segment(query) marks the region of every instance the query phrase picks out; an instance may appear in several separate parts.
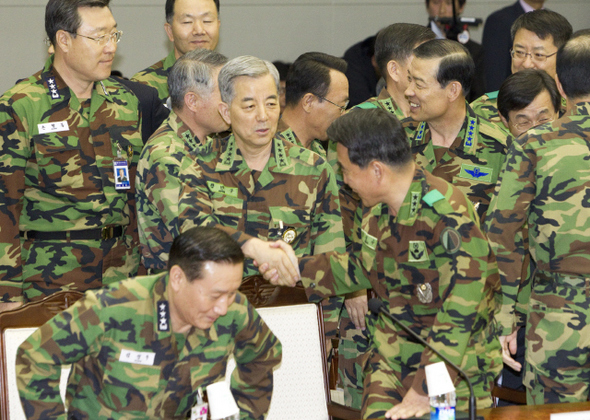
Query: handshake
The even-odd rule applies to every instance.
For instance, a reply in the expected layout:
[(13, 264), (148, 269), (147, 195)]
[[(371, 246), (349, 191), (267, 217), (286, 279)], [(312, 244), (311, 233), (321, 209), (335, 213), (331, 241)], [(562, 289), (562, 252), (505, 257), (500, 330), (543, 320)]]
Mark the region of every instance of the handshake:
[(294, 251), (290, 245), (281, 240), (273, 242), (268, 242), (255, 238), (249, 240), (243, 245), (242, 249), (246, 257), (253, 259), (261, 274), (267, 281), (276, 286), (287, 286), (294, 287), (301, 278), (299, 267), (298, 259)]

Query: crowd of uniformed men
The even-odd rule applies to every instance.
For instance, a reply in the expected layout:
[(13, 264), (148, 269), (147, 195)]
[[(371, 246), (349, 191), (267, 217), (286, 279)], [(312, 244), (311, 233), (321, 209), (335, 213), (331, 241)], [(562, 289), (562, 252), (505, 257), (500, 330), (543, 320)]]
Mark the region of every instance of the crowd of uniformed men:
[[(361, 409), (363, 418), (403, 418), (429, 412), (424, 366), (440, 360), (387, 318), (367, 311), (367, 295), (381, 299), (385, 308), (464, 370), (473, 384), (478, 408), (490, 407), (492, 386), (504, 367), (504, 378), (521, 372), (529, 404), (588, 400), (590, 380), (590, 30), (573, 33), (570, 23), (557, 12), (541, 9), (520, 15), (512, 25), (512, 73), (498, 90), (467, 103), (476, 71), (473, 57), (460, 42), (437, 38), (431, 27), (397, 22), (379, 31), (375, 41), (375, 60), (385, 84), (377, 96), (347, 110), (349, 90), (345, 60), (324, 53), (308, 52), (295, 59), (286, 78), (286, 103), (281, 113), (278, 70), (269, 62), (249, 55), (229, 59), (216, 51), (220, 25), (218, 0), (167, 0), (165, 30), (174, 47), (169, 56), (137, 74), (130, 81), (109, 76), (121, 33), (106, 0), (48, 0), (45, 22), (51, 53), (42, 71), (17, 83), (0, 98), (0, 310), (10, 310), (62, 290), (88, 291), (83, 299), (45, 325), (21, 346), (17, 358), (18, 385), (27, 418), (66, 418), (57, 387), (60, 365), (74, 363), (67, 390), (68, 418), (185, 418), (204, 386), (223, 379), (228, 356), (233, 353), (237, 363), (231, 387), (246, 418), (265, 418), (272, 392), (272, 372), (281, 359), (281, 345), (239, 290), (242, 278), (261, 272), (270, 287), (303, 285), (310, 301), (323, 303), (326, 339), (339, 338), (339, 374), (347, 405)], [(467, 407), (469, 387), (451, 368), (460, 410)]]

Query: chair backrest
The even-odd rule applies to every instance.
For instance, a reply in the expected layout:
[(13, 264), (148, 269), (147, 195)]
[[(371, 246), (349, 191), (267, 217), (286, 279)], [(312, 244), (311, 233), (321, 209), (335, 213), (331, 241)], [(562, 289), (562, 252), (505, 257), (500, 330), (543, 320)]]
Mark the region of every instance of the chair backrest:
[[(299, 420), (303, 418), (311, 420), (328, 420), (329, 389), (322, 313), (320, 305), (308, 303), (304, 292), (300, 289), (282, 288), (272, 301), (271, 306), (261, 307), (255, 304), (258, 312), (265, 322), (281, 342), (283, 351), (282, 362), (274, 372), (274, 383), (273, 394), (267, 420)], [(231, 358), (226, 373), (226, 379), (228, 382), (236, 362)]]
[[(0, 420), (8, 420), (25, 419), (16, 384), (15, 362), (17, 349), (34, 331), (58, 313), (67, 308), (83, 296), (83, 293), (72, 291), (56, 293), (42, 300), (24, 305), (14, 310), (0, 313)], [(60, 387), (62, 398), (64, 398), (70, 366), (62, 368)]]

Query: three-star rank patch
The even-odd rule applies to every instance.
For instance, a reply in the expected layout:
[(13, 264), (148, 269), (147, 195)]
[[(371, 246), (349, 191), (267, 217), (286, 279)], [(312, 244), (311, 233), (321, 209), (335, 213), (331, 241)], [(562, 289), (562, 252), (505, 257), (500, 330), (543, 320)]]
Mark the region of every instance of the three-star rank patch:
[(429, 261), (428, 253), (427, 252), (426, 245), (424, 241), (409, 241), (409, 251), (408, 262), (413, 263), (421, 262), (425, 262)]

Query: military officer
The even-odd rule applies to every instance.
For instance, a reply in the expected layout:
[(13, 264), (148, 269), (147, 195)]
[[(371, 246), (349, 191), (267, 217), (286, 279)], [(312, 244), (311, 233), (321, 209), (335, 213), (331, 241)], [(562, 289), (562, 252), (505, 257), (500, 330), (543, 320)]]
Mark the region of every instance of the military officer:
[[(362, 210), (355, 220), (352, 244), (345, 253), (334, 253), (302, 258), (300, 262), (302, 280), (309, 298), (313, 301), (335, 294), (341, 295), (370, 287), (388, 310), (464, 370), (473, 382), (478, 409), (491, 406), (491, 386), (502, 365), (494, 315), (500, 300), (500, 284), (495, 258), (479, 226), (478, 218), (472, 206), (460, 190), (443, 180), (430, 174), (415, 164), (403, 129), (398, 119), (382, 109), (362, 109), (347, 114), (335, 121), (328, 130), (330, 138), (338, 141), (338, 156), (345, 180), (362, 198)], [(440, 360), (433, 353), (417, 343), (388, 318), (374, 314), (368, 325), (371, 349), (365, 371), (362, 418), (403, 418), (423, 415), (430, 410), (423, 366)], [(470, 388), (458, 378), (455, 382), (459, 409), (466, 410)], [(454, 380), (457, 373), (451, 370), (450, 374)]]
[[(185, 419), (193, 404), (197, 402), (197, 393), (210, 384), (224, 380), (229, 356), (233, 355), (237, 365), (232, 375), (232, 386), (241, 412), (249, 419), (263, 419), (269, 408), (273, 386), (273, 370), (281, 361), (281, 344), (244, 296), (238, 291), (242, 278), (244, 256), (240, 248), (226, 233), (214, 228), (192, 228), (175, 239), (170, 251), (169, 270), (164, 274), (130, 279), (99, 291), (88, 292), (85, 297), (40, 328), (19, 347), (16, 364), (17, 382), (22, 403), (29, 419), (66, 418), (83, 419)], [(72, 363), (65, 407), (59, 396), (60, 367)]]
[(132, 80), (143, 83), (157, 89), (159, 98), (164, 101), (168, 98), (169, 94), (167, 82), (168, 74), (176, 60), (185, 53), (200, 48), (214, 50), (218, 44), (220, 23), (219, 14), (219, 0), (166, 0), (165, 8), (166, 22), (164, 26), (168, 38), (173, 44), (173, 49), (168, 56), (134, 75)]
[(511, 138), (506, 131), (476, 115), (466, 102), (465, 98), (469, 91), (474, 70), (474, 64), (467, 50), (456, 41), (435, 39), (422, 44), (414, 50), (415, 57), (411, 63), (408, 74), (410, 83), (406, 91), (410, 104), (410, 115), (413, 121), (406, 121), (404, 124), (416, 162), (426, 170), (454, 184), (473, 202), (481, 218), (485, 213), (499, 173), (505, 158), (507, 143)]
[[(48, 59), (43, 70), (17, 84), (0, 98), (0, 221), (2, 227), (0, 265), (0, 307), (13, 306), (21, 302), (35, 300), (64, 289), (91, 290), (136, 275), (139, 265), (139, 255), (133, 182), (142, 142), (137, 98), (123, 85), (109, 77), (118, 42), (122, 35), (109, 8), (109, 0), (49, 0), (45, 17), (47, 33), (55, 52)], [(119, 168), (129, 175), (127, 182), (115, 182)]]
[(590, 244), (586, 234), (589, 217), (587, 199), (589, 187), (587, 157), (590, 126), (590, 36), (582, 35), (567, 42), (557, 53), (557, 84), (563, 96), (567, 98), (568, 111), (563, 117), (532, 130), (515, 140), (511, 147), (489, 210), (486, 228), (489, 240), (498, 258), (498, 265), (502, 282), (503, 300), (502, 308), (499, 318), (506, 362), (510, 364), (509, 349), (514, 350), (515, 331), (519, 323), (520, 313), (517, 309), (523, 281), (521, 270), (526, 244), (523, 237), (523, 232), (528, 223), (528, 245), (536, 270), (532, 275), (532, 284), (526, 317), (526, 357), (524, 383), (527, 388), (527, 403), (534, 404), (587, 401), (589, 393), (588, 327), (590, 284), (590, 261), (588, 255)]
[[(511, 27), (511, 34), (513, 42), (511, 53), (511, 72), (515, 73), (522, 70), (532, 68), (546, 71), (551, 77), (555, 78), (556, 54), (558, 49), (565, 44), (572, 34), (572, 27), (566, 18), (556, 12), (544, 9), (540, 9), (520, 15)], [(497, 103), (498, 91), (485, 94), (472, 102), (471, 106), (476, 114), (497, 124), (501, 124)]]
[(328, 140), (326, 131), (330, 124), (345, 111), (348, 103), (348, 81), (345, 74), (347, 65), (343, 59), (319, 52), (309, 52), (303, 54), (292, 64), (286, 79), (286, 106), (279, 121), (278, 134), (283, 138), (295, 144), (310, 149), (325, 158), (326, 154), (321, 142)]

